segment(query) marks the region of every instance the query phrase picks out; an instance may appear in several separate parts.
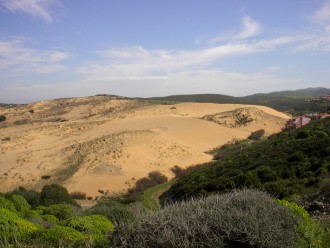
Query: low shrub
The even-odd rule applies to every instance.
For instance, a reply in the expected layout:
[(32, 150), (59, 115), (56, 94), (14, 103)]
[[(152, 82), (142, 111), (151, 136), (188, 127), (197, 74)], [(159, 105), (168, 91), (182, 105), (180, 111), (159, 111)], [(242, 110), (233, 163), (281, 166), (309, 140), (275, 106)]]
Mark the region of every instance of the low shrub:
[(74, 191), (76, 192), (71, 192), (70, 195), (71, 198), (74, 199), (81, 200), (85, 200), (86, 198), (86, 193), (85, 193), (78, 191)]
[(94, 244), (106, 246), (108, 242), (107, 239), (107, 234), (115, 229), (111, 221), (104, 216), (98, 215), (91, 215), (89, 216), (77, 217), (73, 217), (69, 219), (62, 222), (61, 221), (61, 225), (65, 226), (70, 227), (80, 232), (85, 234), (91, 238), (91, 240)]
[(10, 194), (15, 195), (19, 195), (25, 198), (29, 204), (33, 207), (39, 206), (40, 204), (40, 193), (34, 190), (28, 190), (23, 187), (19, 187), (19, 188), (11, 192)]
[(8, 209), (10, 211), (16, 213), (17, 211), (14, 204), (9, 200), (2, 196), (0, 196), (0, 208)]
[(56, 217), (60, 220), (63, 220), (71, 217), (73, 213), (73, 206), (65, 204), (53, 204), (55, 205), (47, 206), (40, 206), (36, 209), (40, 211), (41, 215), (52, 215)]
[(135, 219), (135, 217), (131, 209), (127, 204), (123, 204), (114, 200), (108, 199), (110, 200), (103, 200), (98, 202), (90, 211), (91, 214), (97, 214), (105, 216), (116, 224), (118, 223), (131, 221)]
[(15, 209), (24, 216), (29, 210), (30, 212), (31, 207), (24, 197), (23, 197), (19, 195), (8, 195), (6, 198), (11, 201), (14, 205)]
[(311, 219), (311, 218), (307, 211), (300, 206), (295, 203), (284, 200), (277, 200), (278, 203), (290, 209), (295, 215), (299, 217), (299, 221), (298, 228), (300, 236), (300, 240), (298, 242), (297, 247), (302, 248), (322, 248), (322, 247), (326, 248), (328, 244), (325, 240), (327, 238), (324, 230), (319, 223)]
[(195, 199), (185, 202), (175, 203), (155, 212), (149, 212), (138, 215), (136, 221), (131, 222), (124, 225), (119, 225), (110, 238), (112, 247), (182, 247), (225, 247), (229, 248), (240, 247), (271, 247), (273, 248), (292, 247), (299, 238), (296, 228), (299, 219), (290, 210), (279, 205), (267, 194), (259, 191), (244, 189), (221, 195), (214, 195), (207, 198)]
[(171, 171), (175, 176), (175, 178), (180, 178), (184, 176), (193, 171), (197, 170), (206, 165), (207, 164), (195, 164), (197, 165), (193, 165), (186, 168), (182, 168), (177, 165), (176, 165), (170, 169)]
[(29, 239), (40, 230), (42, 229), (41, 227), (33, 223), (21, 218), (15, 213), (14, 213), (7, 209), (1, 208), (0, 209), (0, 237), (1, 241), (8, 240), (6, 241), (21, 240), (27, 240)]
[(89, 239), (85, 235), (70, 227), (62, 226), (54, 226), (54, 227), (47, 229), (43, 229), (40, 233), (39, 231), (38, 237), (42, 242), (46, 244), (49, 243), (54, 246), (57, 247), (80, 247), (84, 246), (82, 244), (86, 243)]
[(56, 216), (48, 214), (44, 214), (46, 215), (42, 215), (41, 218), (48, 223), (53, 224), (55, 224), (59, 222), (59, 220)]
[(6, 119), (7, 119), (5, 115), (0, 115), (0, 122), (6, 121)]
[(253, 140), (260, 140), (265, 134), (265, 130), (263, 129), (262, 129), (252, 132), (248, 138), (248, 139)]

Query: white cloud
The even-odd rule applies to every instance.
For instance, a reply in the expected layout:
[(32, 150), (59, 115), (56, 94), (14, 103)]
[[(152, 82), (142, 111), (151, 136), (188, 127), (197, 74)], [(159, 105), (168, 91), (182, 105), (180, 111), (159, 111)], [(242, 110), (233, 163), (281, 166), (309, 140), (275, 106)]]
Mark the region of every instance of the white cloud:
[(326, 1), (324, 5), (315, 13), (314, 18), (315, 20), (326, 21), (330, 21), (330, 1)]
[(97, 52), (104, 58), (97, 62), (86, 64), (80, 67), (76, 70), (86, 78), (97, 80), (106, 80), (122, 78), (122, 79), (160, 77), (166, 77), (170, 74), (179, 73), (185, 71), (190, 71), (199, 70), (207, 68), (211, 68), (218, 62), (229, 57), (238, 56), (255, 53), (267, 52), (278, 48), (285, 45), (293, 44), (302, 38), (298, 36), (284, 36), (277, 38), (252, 42), (230, 43), (213, 47), (191, 51), (183, 50), (148, 50), (140, 46), (106, 50)]
[(40, 18), (49, 23), (53, 23), (54, 19), (51, 13), (51, 7), (54, 5), (59, 5), (59, 2), (56, 0), (0, 0), (0, 6), (1, 6), (11, 12), (15, 13), (19, 12), (28, 14), (29, 15)]
[(24, 39), (18, 38), (19, 39), (1, 40), (0, 38), (0, 71), (10, 71), (11, 73), (15, 73), (15, 71), (38, 72), (46, 73), (48, 72), (52, 72), (64, 69), (63, 65), (59, 65), (58, 63), (72, 57), (72, 55), (66, 51), (48, 50), (39, 50), (31, 48), (24, 46)]
[(237, 39), (247, 39), (247, 38), (255, 36), (261, 33), (262, 29), (261, 24), (258, 23), (248, 16), (244, 16), (242, 19), (243, 28), (236, 36)]
[(237, 32), (232, 31), (222, 35), (212, 38), (209, 40), (209, 44), (212, 45), (216, 44), (220, 42), (231, 40), (232, 41), (237, 41), (244, 40), (248, 38), (253, 37), (260, 34), (262, 31), (262, 25), (256, 21), (254, 20), (249, 16), (246, 15), (242, 17), (241, 21), (242, 27), (240, 31), (239, 32), (235, 31)]

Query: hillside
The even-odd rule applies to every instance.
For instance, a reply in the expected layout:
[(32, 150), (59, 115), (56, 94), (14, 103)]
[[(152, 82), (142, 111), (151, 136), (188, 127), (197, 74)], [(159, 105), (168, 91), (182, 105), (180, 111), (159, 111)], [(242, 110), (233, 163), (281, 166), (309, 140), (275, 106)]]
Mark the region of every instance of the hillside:
[[(210, 161), (213, 157), (206, 152), (222, 144), (226, 144), (234, 139), (246, 139), (254, 130), (264, 129), (267, 135), (279, 132), (288, 118), (288, 116), (267, 107), (248, 105), (200, 103), (184, 103), (172, 105), (161, 105), (149, 101), (126, 98), (117, 96), (100, 95), (92, 97), (59, 99), (34, 103), (34, 104), (0, 107), (0, 115), (6, 115), (6, 121), (0, 122), (0, 181), (2, 191), (8, 191), (20, 186), (40, 190), (45, 184), (56, 183), (66, 186), (71, 191), (82, 191), (91, 196), (99, 195), (98, 191), (119, 192), (125, 190), (139, 178), (145, 177), (150, 171), (159, 171), (169, 177), (173, 176), (170, 171), (171, 166), (177, 165), (183, 168), (191, 165)], [(233, 117), (230, 113), (235, 113), (243, 110), (242, 115), (247, 115), (250, 121), (239, 126), (226, 126), (204, 118), (209, 115), (219, 117), (223, 112), (222, 120), (230, 122)]]
[(328, 104), (321, 104), (312, 102), (308, 102), (308, 100), (328, 94), (330, 91), (330, 89), (322, 88), (308, 88), (304, 89), (289, 91), (285, 91), (266, 93), (262, 93), (241, 97), (235, 97), (226, 95), (216, 94), (207, 94), (185, 95), (177, 95), (162, 97), (155, 97), (150, 99), (157, 100), (183, 102), (215, 103), (219, 103), (224, 104), (224, 103), (239, 104), (251, 104), (267, 106), (275, 109), (279, 111), (286, 111), (292, 113), (302, 112), (309, 111), (326, 111), (329, 106)]
[(212, 164), (204, 167), (178, 180), (172, 186), (162, 197), (163, 201), (177, 201), (197, 196), (206, 195), (217, 192), (226, 192), (234, 188), (250, 187), (257, 188), (268, 192), (277, 197), (281, 198), (296, 194), (310, 193), (316, 191), (322, 182), (329, 178), (330, 166), (330, 118), (316, 121), (309, 125), (297, 130), (275, 134), (265, 140), (260, 141), (250, 145), (243, 143), (238, 143), (231, 146), (227, 145), (222, 148), (216, 156), (220, 159)]

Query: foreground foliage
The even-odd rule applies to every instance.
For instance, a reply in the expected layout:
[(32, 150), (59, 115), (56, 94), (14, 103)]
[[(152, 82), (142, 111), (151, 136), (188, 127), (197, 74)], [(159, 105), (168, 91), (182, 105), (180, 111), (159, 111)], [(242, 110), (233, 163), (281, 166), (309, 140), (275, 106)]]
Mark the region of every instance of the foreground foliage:
[(279, 205), (268, 195), (259, 191), (251, 190), (242, 190), (227, 194), (219, 195), (214, 195), (207, 198), (197, 199), (186, 202), (178, 203), (164, 208), (156, 212), (149, 212), (138, 215), (136, 221), (118, 227), (113, 234), (111, 238), (113, 247), (192, 247), (277, 247), (293, 247), (299, 239), (299, 234), (296, 228), (299, 220), (289, 209)]
[(307, 211), (300, 206), (295, 203), (284, 200), (277, 200), (278, 204), (288, 207), (295, 215), (299, 217), (299, 221), (298, 230), (300, 237), (296, 247), (302, 248), (306, 247), (307, 248), (318, 248), (325, 247), (330, 244), (330, 234), (325, 232), (325, 231), (319, 223), (311, 219), (311, 218)]

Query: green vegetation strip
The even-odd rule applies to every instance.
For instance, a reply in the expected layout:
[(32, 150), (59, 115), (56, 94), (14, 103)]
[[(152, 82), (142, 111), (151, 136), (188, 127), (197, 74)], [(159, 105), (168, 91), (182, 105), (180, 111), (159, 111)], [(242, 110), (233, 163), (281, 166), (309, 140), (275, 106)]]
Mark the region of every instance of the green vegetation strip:
[(142, 205), (147, 208), (151, 210), (156, 210), (160, 208), (160, 205), (158, 197), (170, 187), (175, 181), (176, 180), (171, 180), (171, 181), (164, 183), (148, 189), (143, 192), (142, 199)]

